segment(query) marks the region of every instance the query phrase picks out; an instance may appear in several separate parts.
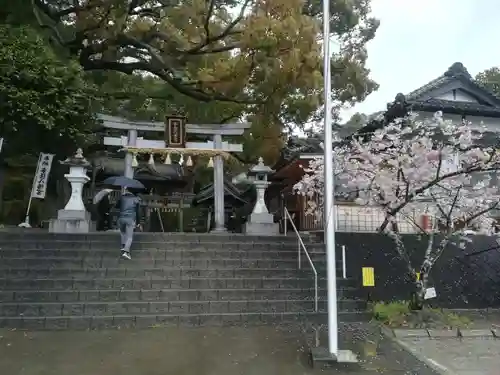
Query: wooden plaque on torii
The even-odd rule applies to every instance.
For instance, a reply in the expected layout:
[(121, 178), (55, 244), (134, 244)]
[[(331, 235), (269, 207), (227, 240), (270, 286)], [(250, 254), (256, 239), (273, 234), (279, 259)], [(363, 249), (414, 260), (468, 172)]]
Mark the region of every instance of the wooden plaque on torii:
[(167, 148), (184, 148), (186, 141), (186, 118), (182, 116), (166, 116), (165, 121), (165, 142)]

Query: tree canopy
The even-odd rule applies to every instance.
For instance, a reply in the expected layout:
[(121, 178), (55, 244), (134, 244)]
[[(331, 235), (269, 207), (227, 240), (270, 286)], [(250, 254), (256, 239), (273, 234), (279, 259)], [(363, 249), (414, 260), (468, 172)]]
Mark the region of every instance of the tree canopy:
[[(245, 113), (257, 116), (256, 121), (265, 122), (279, 134), (283, 125), (304, 124), (315, 114), (322, 101), (322, 68), (320, 26), (321, 2), (317, 0), (172, 0), (166, 1), (144, 0), (103, 0), (59, 1), (33, 0), (34, 10), (40, 24), (51, 32), (52, 40), (75, 56), (85, 70), (111, 70), (125, 73), (148, 72), (161, 79), (178, 92), (202, 102), (221, 101), (244, 105)], [(368, 77), (369, 70), (365, 68), (366, 55), (364, 45), (373, 38), (379, 22), (369, 16), (369, 0), (331, 0), (331, 20), (333, 37), (341, 46), (332, 61), (334, 100), (342, 103), (359, 101), (376, 88), (376, 84)]]
[(477, 83), (493, 92), (496, 96), (500, 98), (500, 68), (496, 67), (492, 67), (481, 72), (476, 75), (475, 79)]
[[(285, 138), (282, 131), (309, 123), (322, 115), (318, 109), (322, 105), (321, 2), (316, 0), (191, 0), (187, 1), (121, 0), (20, 0), (15, 8), (0, 0), (0, 4), (5, 3), (0, 12), (0, 22), (10, 29), (29, 30), (31, 43), (37, 43), (35, 61), (40, 66), (67, 66), (68, 75), (75, 74), (75, 82), (79, 80), (84, 93), (74, 96), (81, 106), (84, 95), (94, 105), (93, 109), (140, 119), (160, 119), (167, 113), (180, 110), (186, 114), (190, 122), (225, 122), (244, 117), (254, 125), (244, 140), (250, 153), (262, 155), (270, 162), (277, 156)], [(365, 63), (366, 59), (365, 44), (372, 39), (379, 23), (369, 16), (370, 0), (330, 0), (332, 37), (339, 47), (332, 59), (333, 79), (333, 99), (337, 105), (361, 100), (378, 86), (369, 78)], [(73, 123), (73, 136), (81, 123), (86, 127), (81, 108), (81, 118)], [(39, 122), (44, 122), (53, 109), (47, 106)], [(8, 50), (15, 45), (2, 42), (6, 56), (13, 56)], [(63, 108), (72, 103), (62, 101), (57, 104)], [(42, 60), (50, 55), (51, 60), (45, 65)], [(25, 67), (20, 65), (13, 70), (22, 71)], [(56, 116), (62, 116), (63, 111), (56, 110)], [(52, 44), (43, 42), (47, 35)], [(51, 78), (47, 74), (47, 88)], [(33, 72), (30, 79), (40, 72)]]
[(40, 151), (53, 152), (74, 152), (74, 145), (79, 144), (89, 135), (94, 122), (90, 106), (92, 101), (91, 96), (93, 89), (84, 79), (84, 74), (77, 62), (61, 61), (38, 33), (28, 26), (18, 26), (0, 25), (0, 124), (2, 136), (5, 140), (2, 155), (4, 159), (12, 155), (37, 155)]

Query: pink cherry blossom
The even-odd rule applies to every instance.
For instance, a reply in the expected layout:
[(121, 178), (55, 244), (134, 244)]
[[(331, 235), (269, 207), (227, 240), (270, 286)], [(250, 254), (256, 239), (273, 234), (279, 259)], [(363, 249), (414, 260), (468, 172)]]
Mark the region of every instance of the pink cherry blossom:
[[(466, 230), (474, 229), (478, 233), (493, 235), (495, 221), (491, 214), (500, 203), (500, 189), (492, 182), (492, 178), (500, 167), (500, 153), (493, 147), (480, 146), (479, 140), (485, 135), (482, 127), (463, 122), (455, 123), (443, 118), (443, 114), (439, 112), (429, 119), (421, 119), (411, 116), (403, 121), (398, 121), (374, 132), (370, 139), (353, 139), (348, 145), (334, 146), (334, 171), (337, 187), (357, 194), (356, 204), (383, 209), (386, 218), (378, 230), (394, 239), (396, 249), (401, 257), (406, 260), (409, 274), (415, 277), (417, 269), (411, 263), (397, 226), (397, 217), (413, 221), (417, 230), (428, 236), (429, 243), (423, 255), (424, 262), (418, 267), (424, 278), (417, 283), (422, 294), (427, 286), (427, 275), (435, 262), (450, 243), (461, 242)], [(323, 160), (319, 158), (310, 162), (301, 181), (294, 186), (297, 194), (322, 197), (324, 173)], [(431, 228), (422, 228), (415, 218), (415, 212), (430, 216)], [(317, 205), (309, 207), (309, 213), (314, 214), (323, 207)], [(438, 233), (441, 239), (434, 243)]]

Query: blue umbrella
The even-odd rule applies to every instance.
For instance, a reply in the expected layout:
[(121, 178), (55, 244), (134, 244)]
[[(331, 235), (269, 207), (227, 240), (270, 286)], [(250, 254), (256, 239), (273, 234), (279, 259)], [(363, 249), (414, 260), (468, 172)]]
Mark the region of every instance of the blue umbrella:
[(113, 176), (106, 178), (103, 182), (103, 184), (108, 185), (119, 187), (125, 187), (131, 189), (141, 189), (141, 190), (145, 189), (145, 187), (140, 181), (123, 176)]

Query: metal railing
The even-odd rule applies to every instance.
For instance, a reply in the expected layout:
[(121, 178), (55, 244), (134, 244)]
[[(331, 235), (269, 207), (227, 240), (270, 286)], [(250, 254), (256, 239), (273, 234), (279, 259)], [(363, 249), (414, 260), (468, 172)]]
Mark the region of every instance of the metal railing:
[[(304, 252), (314, 273), (314, 288), (315, 292), (314, 299), (315, 312), (319, 311), (318, 310), (318, 275), (317, 271), (301, 237), (298, 231), (288, 210), (285, 206), (284, 209), (285, 223), (289, 221), (297, 237), (298, 241), (298, 268), (301, 269), (301, 255), (302, 251)], [(285, 227), (286, 229), (286, 224)]]

